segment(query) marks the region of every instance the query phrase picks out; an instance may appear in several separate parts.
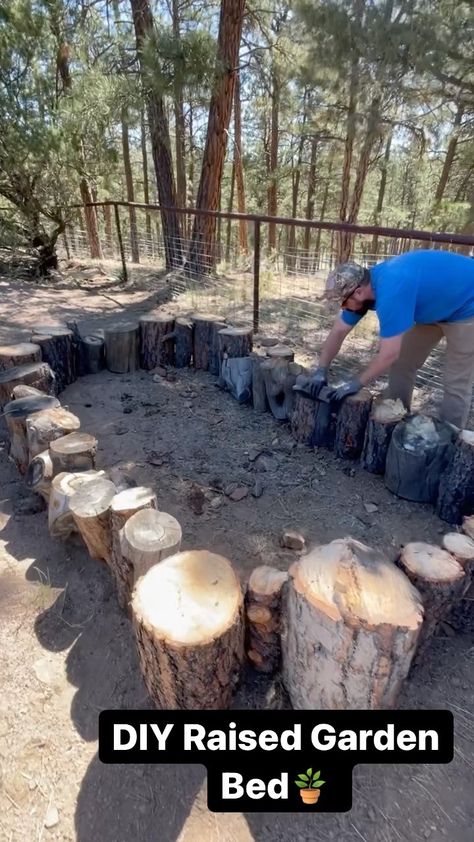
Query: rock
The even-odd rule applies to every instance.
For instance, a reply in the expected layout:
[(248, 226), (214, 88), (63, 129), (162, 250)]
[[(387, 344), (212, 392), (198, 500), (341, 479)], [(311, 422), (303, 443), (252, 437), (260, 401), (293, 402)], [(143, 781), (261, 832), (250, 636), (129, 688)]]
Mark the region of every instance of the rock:
[(262, 453), (263, 452), (261, 448), (255, 448), (253, 447), (249, 449), (248, 454), (248, 458), (250, 462), (254, 462)]
[(118, 423), (114, 425), (114, 431), (115, 435), (119, 436), (127, 434), (129, 430), (126, 426), (119, 423)]
[(166, 379), (170, 382), (176, 382), (177, 378), (177, 376), (175, 372), (167, 372), (167, 374)]
[(364, 503), (364, 507), (367, 513), (372, 514), (377, 512), (378, 511), (378, 507), (376, 504), (372, 503)]
[(248, 487), (242, 486), (238, 486), (229, 496), (230, 499), (235, 502), (241, 501), (243, 499), (248, 495), (249, 491)]
[(299, 533), (295, 531), (289, 530), (285, 530), (280, 537), (280, 546), (290, 549), (295, 550), (301, 551), (305, 549), (306, 543), (304, 537)]
[(272, 440), (272, 446), (278, 446), (279, 442), (278, 436)]
[(58, 810), (53, 804), (48, 807), (44, 821), (44, 827), (48, 828), (52, 828), (56, 826), (59, 822), (59, 815)]
[[(224, 493), (225, 495), (230, 497), (230, 496), (236, 489), (238, 484), (234, 482), (227, 484), (224, 488)], [(220, 487), (217, 485), (216, 483), (216, 487)], [(212, 484), (215, 485), (214, 481)]]
[(215, 496), (210, 502), (210, 506), (213, 510), (217, 510), (221, 508), (224, 502), (222, 496)]
[(43, 684), (54, 689), (59, 689), (62, 682), (62, 674), (60, 665), (53, 660), (52, 656), (46, 656), (36, 660), (33, 664), (33, 671), (37, 679)]
[(262, 496), (264, 488), (261, 480), (257, 479), (255, 482), (251, 493), (254, 498), (258, 498)]

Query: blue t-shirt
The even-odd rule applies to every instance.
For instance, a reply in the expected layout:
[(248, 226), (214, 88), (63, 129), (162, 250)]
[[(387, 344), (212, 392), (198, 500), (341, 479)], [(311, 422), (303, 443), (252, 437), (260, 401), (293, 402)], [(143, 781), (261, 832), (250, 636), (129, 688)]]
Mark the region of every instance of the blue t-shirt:
[[(382, 262), (371, 268), (371, 282), (375, 297), (375, 308), (380, 324), (380, 338), (389, 338), (402, 334), (416, 324), (433, 324), (437, 322), (452, 322), (474, 318), (474, 259), (451, 252), (419, 249)], [(355, 326), (363, 316), (344, 309), (341, 313), (344, 323)]]

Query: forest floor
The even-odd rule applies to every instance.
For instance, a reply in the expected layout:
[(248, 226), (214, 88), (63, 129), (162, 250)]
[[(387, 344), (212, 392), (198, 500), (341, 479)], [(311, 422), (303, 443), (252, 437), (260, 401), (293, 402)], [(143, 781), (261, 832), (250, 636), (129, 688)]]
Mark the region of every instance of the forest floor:
[[(349, 814), (212, 814), (207, 810), (205, 775), (202, 766), (106, 766), (97, 757), (97, 716), (103, 708), (150, 708), (139, 670), (130, 624), (118, 607), (106, 568), (90, 559), (77, 539), (64, 544), (49, 538), (45, 512), (32, 512), (22, 483), (2, 443), (0, 455), (0, 645), (3, 656), (0, 668), (0, 840), (8, 842), (66, 841), (96, 842), (311, 842), (316, 838), (386, 842), (422, 840), (468, 842), (474, 825), (472, 732), (474, 641), (468, 636), (452, 635), (447, 625), (405, 688), (400, 704), (405, 708), (450, 708), (456, 716), (455, 760), (448, 766), (362, 766), (355, 770), (353, 808)], [(401, 545), (411, 540), (439, 541), (448, 529), (428, 507), (410, 504), (391, 496), (380, 480), (324, 451), (312, 452), (294, 443), (286, 426), (235, 402), (215, 387), (213, 378), (200, 372), (178, 370), (174, 382), (142, 372), (124, 376), (106, 372), (79, 379), (61, 394), (61, 402), (80, 417), (82, 428), (99, 438), (98, 468), (122, 467), (137, 483), (153, 486), (161, 509), (177, 517), (183, 529), (183, 548), (207, 548), (231, 558), (244, 584), (252, 568), (264, 562), (286, 570), (296, 555), (279, 547), (280, 532), (287, 527), (302, 531), (310, 546), (350, 534), (394, 557)], [(86, 281), (52, 286), (19, 283), (0, 277), (0, 342), (26, 337), (32, 324), (74, 318), (91, 330), (123, 312), (138, 314), (154, 306), (157, 294), (147, 289), (110, 290), (106, 278), (90, 290)], [(288, 704), (278, 683), (247, 673), (235, 701), (235, 708), (281, 707)], [(248, 497), (233, 503), (222, 490), (232, 483), (249, 488)], [(254, 498), (256, 482), (263, 494)]]

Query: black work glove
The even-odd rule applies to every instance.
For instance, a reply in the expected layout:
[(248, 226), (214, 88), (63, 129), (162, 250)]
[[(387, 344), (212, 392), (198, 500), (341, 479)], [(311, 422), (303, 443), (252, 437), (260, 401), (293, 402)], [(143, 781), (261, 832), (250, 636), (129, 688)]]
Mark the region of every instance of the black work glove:
[(308, 388), (310, 394), (313, 398), (317, 398), (319, 393), (323, 386), (327, 385), (327, 373), (328, 369), (324, 366), (319, 366), (314, 372), (311, 376), (309, 381)]
[(357, 394), (364, 386), (356, 379), (355, 379), (342, 384), (331, 390), (327, 398), (331, 401), (341, 401), (351, 395)]

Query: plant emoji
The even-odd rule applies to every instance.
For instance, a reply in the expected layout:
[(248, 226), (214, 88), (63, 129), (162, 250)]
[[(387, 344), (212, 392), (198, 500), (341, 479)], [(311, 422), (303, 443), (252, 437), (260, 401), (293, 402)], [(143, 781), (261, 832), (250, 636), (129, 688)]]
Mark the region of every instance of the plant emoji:
[(306, 773), (299, 774), (298, 778), (295, 782), (296, 786), (300, 789), (300, 794), (302, 799), (305, 804), (314, 804), (318, 801), (320, 793), (320, 787), (326, 782), (320, 779), (320, 772), (313, 772), (312, 768), (309, 768)]

